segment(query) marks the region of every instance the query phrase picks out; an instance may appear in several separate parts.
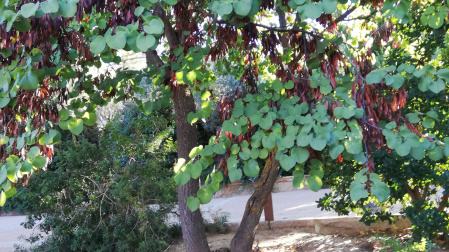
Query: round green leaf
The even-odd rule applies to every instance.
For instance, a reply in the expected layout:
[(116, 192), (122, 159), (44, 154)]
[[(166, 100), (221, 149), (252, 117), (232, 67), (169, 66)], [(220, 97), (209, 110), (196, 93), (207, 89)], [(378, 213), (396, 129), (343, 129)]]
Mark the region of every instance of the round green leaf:
[(297, 146), (302, 147), (308, 146), (309, 145), (312, 138), (312, 134), (303, 133), (303, 132), (299, 134), (298, 135), (296, 141)]
[(411, 149), (410, 153), (413, 158), (417, 160), (422, 160), (425, 156), (425, 152), (423, 148), (422, 147), (418, 147), (416, 148), (411, 148)]
[(195, 123), (198, 119), (199, 119), (197, 114), (192, 112), (189, 112), (188, 116), (187, 117), (187, 121), (191, 124)]
[(261, 118), (259, 124), (262, 129), (266, 130), (270, 129), (273, 123), (273, 120), (268, 116), (264, 117), (266, 118)]
[(335, 11), (337, 7), (337, 1), (333, 0), (324, 0), (322, 1), (322, 5), (323, 11), (327, 14), (333, 14)]
[(106, 42), (103, 36), (99, 35), (91, 42), (90, 47), (91, 52), (95, 55), (102, 53), (106, 46)]
[(330, 156), (332, 159), (336, 159), (344, 150), (344, 146), (342, 145), (336, 145), (331, 147), (330, 146), (329, 152)]
[(297, 147), (292, 149), (291, 154), (295, 159), (296, 162), (300, 164), (301, 164), (307, 161), (309, 157), (309, 152), (306, 148), (298, 147)]
[(73, 134), (78, 135), (82, 132), (83, 128), (83, 120), (81, 119), (73, 118), (69, 124), (68, 123), (68, 128)]
[(427, 76), (423, 78), (419, 81), (418, 86), (418, 87), (421, 92), (425, 92), (429, 90), (429, 87), (433, 81), (431, 77), (429, 76)]
[(385, 72), (379, 69), (371, 72), (366, 76), (366, 83), (369, 84), (380, 83), (385, 75)]
[(95, 124), (97, 119), (96, 114), (95, 112), (85, 112), (83, 116), (82, 115), (83, 123), (88, 126), (93, 126)]
[(145, 9), (143, 6), (140, 6), (136, 8), (134, 12), (134, 15), (139, 16), (142, 14)]
[(435, 120), (432, 118), (427, 116), (423, 119), (422, 124), (425, 128), (433, 128), (435, 125)]
[(250, 157), (253, 159), (257, 159), (259, 156), (259, 149), (256, 148), (252, 148), (251, 151)]
[(429, 88), (432, 92), (437, 94), (438, 93), (445, 89), (445, 84), (443, 80), (440, 79), (436, 81), (432, 81), (429, 86)]
[(62, 121), (64, 121), (68, 119), (70, 115), (70, 112), (69, 111), (65, 109), (61, 109), (58, 113), (59, 115), (59, 119)]
[(77, 8), (77, 3), (69, 0), (64, 0), (66, 1), (62, 1), (58, 2), (59, 6), (58, 13), (63, 17), (69, 18), (74, 16), (76, 14)]
[(304, 184), (304, 170), (302, 169), (298, 169), (298, 168), (293, 171), (293, 186), (298, 189), (299, 189), (303, 188)]
[(329, 84), (327, 85), (321, 85), (320, 88), (320, 93), (324, 94), (325, 95), (329, 94), (332, 90), (332, 86)]
[(39, 88), (38, 77), (35, 75), (34, 75), (32, 71), (28, 71), (26, 75), (23, 76), (19, 82), (19, 85), (22, 89), (27, 90), (34, 90), (38, 88)]
[(226, 147), (224, 143), (223, 142), (219, 142), (213, 146), (213, 148), (214, 152), (220, 155), (225, 153), (226, 151)]
[(229, 170), (229, 174), (228, 175), (231, 182), (237, 181), (241, 179), (242, 175), (242, 171), (239, 169), (232, 169), (234, 170)]
[(314, 3), (312, 2), (307, 2), (304, 6), (304, 12), (305, 16), (311, 19), (316, 19), (320, 17), (323, 11), (322, 5), (321, 2)]
[(449, 82), (449, 69), (439, 69), (437, 73), (438, 77), (443, 79), (447, 81), (445, 82)]
[(275, 142), (276, 138), (274, 134), (269, 134), (271, 135), (265, 136), (262, 138), (262, 143), (263, 147), (269, 149), (267, 150), (272, 150), (275, 146)]
[(48, 0), (44, 2), (41, 2), (41, 10), (45, 13), (54, 13), (58, 12), (59, 8), (59, 6), (57, 0)]
[(406, 116), (406, 117), (410, 122), (411, 123), (418, 123), (420, 120), (419, 115), (416, 113), (408, 113)]
[(437, 161), (441, 159), (442, 157), (443, 159), (443, 150), (441, 146), (435, 146), (435, 148), (431, 150), (428, 151), (429, 158), (432, 160)]
[(350, 196), (351, 200), (356, 202), (357, 201), (363, 198), (369, 197), (368, 196), (368, 192), (365, 188), (365, 183), (361, 183), (354, 181), (351, 183), (350, 190)]
[(189, 164), (186, 166), (186, 170), (189, 171), (190, 175), (191, 178), (196, 179), (201, 175), (202, 171), (202, 164), (201, 166), (200, 162), (196, 162), (193, 164)]
[(409, 154), (411, 149), (410, 145), (406, 144), (407, 143), (404, 143), (397, 145), (395, 149), (398, 155), (403, 157), (404, 156), (408, 155)]
[(39, 7), (39, 3), (36, 4), (32, 3), (28, 3), (21, 6), (21, 10), (20, 12), (24, 18), (28, 18), (34, 15)]
[(10, 98), (0, 98), (0, 108), (2, 108), (6, 106), (10, 102)]
[[(33, 170), (33, 165), (28, 161), (30, 160), (25, 160), (22, 164), (20, 170), (23, 173), (31, 172), (32, 168)], [(0, 180), (1, 182), (1, 177)], [(5, 171), (6, 173), (6, 170)]]
[(43, 135), (39, 140), (39, 144), (42, 145), (50, 145), (59, 143), (61, 139), (61, 134), (56, 130), (50, 130), (48, 134)]
[(159, 35), (163, 33), (164, 25), (164, 23), (158, 18), (153, 18), (149, 23), (149, 24), (144, 26), (144, 31), (149, 34)]
[(326, 145), (326, 139), (319, 137), (317, 138), (315, 138), (311, 139), (310, 144), (311, 147), (316, 150), (319, 151), (323, 150)]
[(26, 19), (22, 18), (18, 20), (16, 20), (13, 24), (13, 25), (16, 30), (20, 32), (25, 32), (31, 30), (31, 25)]
[(184, 171), (180, 170), (174, 177), (174, 179), (177, 184), (181, 186), (186, 184), (190, 179), (190, 173), (188, 171)]
[(126, 44), (126, 38), (124, 34), (120, 32), (115, 35), (111, 36), (109, 36), (106, 38), (106, 42), (109, 47), (113, 49), (119, 50), (124, 48)]
[(246, 176), (251, 177), (257, 177), (259, 174), (260, 169), (256, 160), (251, 159), (244, 165), (244, 169), (243, 169)]
[(315, 192), (319, 191), (322, 187), (322, 180), (317, 176), (310, 176), (306, 179), (306, 183), (308, 187), (308, 188)]
[(187, 205), (188, 207), (192, 212), (197, 210), (198, 209), (200, 204), (200, 200), (198, 198), (191, 196), (190, 195), (187, 199)]
[(283, 154), (285, 155), (282, 155), (279, 161), (280, 161), (280, 166), (286, 171), (288, 171), (295, 166), (296, 162), (296, 158), (292, 156), (290, 156)]
[(264, 148), (260, 150), (259, 153), (259, 158), (262, 159), (266, 159), (268, 156), (268, 150)]
[(27, 154), (27, 158), (33, 158), (37, 156), (38, 154), (39, 156), (40, 151), (39, 147), (35, 146), (34, 146), (32, 147), (31, 147)]
[(282, 137), (277, 139), (277, 142), (276, 142), (279, 147), (280, 148), (284, 148), (289, 149), (294, 146), (295, 137), (293, 137), (289, 135)]
[(46, 157), (42, 156), (38, 156), (34, 158), (33, 158), (32, 162), (33, 166), (39, 169), (40, 168), (44, 167), (47, 161)]
[(206, 204), (210, 202), (212, 198), (213, 194), (209, 192), (203, 188), (202, 188), (198, 190), (197, 195), (198, 199), (200, 200), (201, 204)]
[(387, 200), (390, 194), (390, 189), (385, 183), (381, 181), (377, 181), (371, 185), (371, 193), (376, 197), (379, 202), (383, 202), (383, 201)]
[(153, 47), (156, 42), (156, 40), (154, 36), (152, 35), (148, 35), (146, 36), (142, 34), (140, 34), (137, 36), (136, 43), (137, 48), (143, 52), (146, 52), (149, 48)]
[(218, 3), (216, 11), (219, 16), (221, 16), (228, 15), (232, 13), (233, 7), (231, 3), (220, 3), (222, 2)]
[(447, 13), (443, 13), (439, 12), (435, 14), (437, 15), (432, 15), (428, 16), (427, 24), (431, 27), (431, 28), (436, 29), (440, 28), (444, 23), (444, 21), (446, 17)]
[(212, 181), (213, 181), (217, 183), (218, 183), (222, 182), (224, 177), (223, 178), (223, 173), (220, 171), (218, 171), (211, 174)]
[(252, 1), (254, 0), (235, 0), (233, 4), (233, 8), (235, 13), (240, 16), (244, 16), (248, 15), (251, 9)]
[(363, 151), (363, 149), (362, 142), (357, 140), (345, 140), (344, 145), (347, 152), (353, 154), (357, 154)]

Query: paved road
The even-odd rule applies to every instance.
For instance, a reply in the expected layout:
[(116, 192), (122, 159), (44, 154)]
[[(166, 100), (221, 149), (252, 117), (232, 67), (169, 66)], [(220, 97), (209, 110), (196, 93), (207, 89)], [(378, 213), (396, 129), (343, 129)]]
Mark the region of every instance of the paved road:
[[(280, 220), (291, 220), (310, 219), (329, 218), (338, 217), (337, 213), (333, 212), (320, 211), (315, 201), (331, 191), (330, 189), (323, 189), (317, 192), (314, 192), (310, 190), (298, 190), (276, 193), (272, 193), (274, 218), (275, 221)], [(205, 219), (212, 220), (216, 215), (220, 216), (226, 213), (229, 213), (228, 222), (237, 223), (241, 221), (247, 200), (249, 199), (250, 195), (241, 195), (227, 198), (215, 198), (208, 204), (201, 206), (203, 213)], [(264, 215), (262, 212), (261, 221), (264, 221)], [(354, 214), (349, 216), (355, 216)]]
[(26, 216), (0, 216), (0, 252), (10, 252), (14, 251), (14, 244), (26, 245), (23, 239), (22, 240), (18, 239), (22, 236), (25, 237), (29, 237), (35, 230), (26, 229), (19, 224), (26, 220)]
[[(335, 212), (327, 212), (321, 211), (316, 206), (316, 201), (326, 193), (330, 192), (330, 189), (323, 189), (317, 192), (304, 189), (299, 190), (275, 193), (272, 194), (274, 215), (274, 220), (294, 220), (309, 219), (330, 218), (339, 217)], [(246, 203), (250, 195), (240, 195), (226, 198), (215, 198), (208, 204), (201, 206), (203, 214), (205, 218), (211, 220), (216, 216), (220, 216), (225, 213), (229, 213), (228, 222), (235, 223), (240, 222), (243, 214)], [(25, 221), (25, 216), (4, 216), (0, 218), (0, 251), (5, 252), (14, 251), (14, 244), (24, 244), (24, 242), (17, 239), (22, 235), (27, 237), (33, 233), (33, 230), (29, 230), (22, 227), (20, 223)], [(264, 221), (264, 216), (262, 213), (261, 221)]]

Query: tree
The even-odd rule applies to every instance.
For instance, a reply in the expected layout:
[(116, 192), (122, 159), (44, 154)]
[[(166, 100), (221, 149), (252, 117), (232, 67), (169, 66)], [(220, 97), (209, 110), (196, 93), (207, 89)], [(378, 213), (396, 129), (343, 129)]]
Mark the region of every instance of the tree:
[[(15, 192), (11, 184), (25, 178), (31, 171), (44, 167), (52, 154), (51, 145), (59, 142), (60, 134), (45, 123), (56, 123), (75, 134), (95, 122), (95, 108), (113, 100), (134, 99), (145, 114), (169, 105), (172, 97), (175, 109), (178, 150), (178, 161), (175, 168), (183, 236), (188, 251), (209, 251), (198, 206), (210, 201), (214, 192), (219, 191), (224, 175), (233, 181), (243, 177), (259, 177), (259, 186), (247, 204), (242, 223), (231, 245), (231, 251), (249, 251), (264, 203), (280, 168), (293, 171), (295, 187), (303, 186), (304, 170), (309, 170), (308, 186), (314, 190), (320, 190), (324, 173), (322, 166), (323, 155), (335, 159), (352, 159), (361, 165), (351, 184), (351, 199), (355, 201), (372, 194), (381, 202), (388, 198), (390, 190), (374, 168), (373, 150), (387, 146), (401, 156), (411, 154), (414, 159), (426, 154), (434, 161), (449, 155), (448, 139), (431, 130), (438, 116), (431, 112), (423, 114), (416, 111), (403, 116), (402, 111), (407, 108), (407, 87), (418, 80), (419, 92), (438, 93), (445, 89), (449, 71), (432, 58), (443, 45), (436, 44), (430, 51), (414, 51), (407, 32), (396, 33), (396, 28), (406, 24), (421, 24), (430, 28), (422, 37), (427, 38), (447, 32), (447, 2), (436, 1), (356, 0), (295, 0), (287, 1), (253, 0), (213, 1), (173, 0), (106, 1), (50, 0), (41, 3), (8, 1), (1, 10), (1, 62), (0, 85), (3, 89), (0, 103), (4, 133), (0, 154), (5, 163), (0, 170), (0, 181), (3, 185), (2, 202)], [(114, 75), (109, 73), (94, 78), (88, 74), (88, 68), (100, 66), (99, 57), (105, 62), (120, 62), (115, 52), (120, 49), (146, 52), (149, 68), (142, 72), (123, 70)], [(197, 146), (195, 122), (209, 118), (214, 100), (223, 122), (222, 129), (206, 146)], [(215, 79), (208, 62), (214, 62), (218, 71), (238, 78), (242, 83), (233, 97), (216, 97), (211, 86)], [(144, 102), (133, 95), (143, 90), (138, 84), (144, 76), (153, 81), (155, 87), (150, 100)], [(404, 47), (406, 51), (387, 64), (382, 58), (393, 47)], [(198, 177), (209, 165), (216, 165), (203, 187), (199, 188)], [(201, 108), (196, 112), (192, 97), (197, 94), (202, 98)], [(409, 65), (402, 62), (406, 56), (414, 59)]]
[[(347, 215), (350, 211), (357, 211), (362, 214), (361, 221), (368, 225), (381, 220), (388, 220), (391, 224), (396, 218), (390, 210), (396, 204), (402, 204), (401, 214), (412, 222), (413, 237), (417, 242), (424, 238), (432, 239), (441, 232), (447, 237), (449, 233), (449, 217), (446, 210), (449, 194), (449, 169), (446, 160), (433, 160), (428, 157), (413, 154), (401, 156), (386, 148), (382, 148), (373, 152), (374, 160), (376, 160), (376, 173), (382, 176), (391, 190), (390, 196), (387, 201), (381, 203), (373, 204), (374, 198), (362, 199), (356, 202), (351, 201), (349, 193), (351, 178), (359, 171), (351, 160), (342, 162), (339, 169), (331, 169), (336, 165), (333, 161), (329, 160), (326, 174), (323, 181), (327, 185), (331, 186), (333, 191), (319, 200), (318, 206), (327, 210), (335, 210), (338, 214)], [(413, 84), (407, 86), (407, 92), (412, 98), (409, 102), (404, 114), (420, 111), (429, 111), (429, 115), (437, 113), (439, 121), (431, 129), (440, 136), (447, 136), (449, 132), (448, 117), (447, 89), (436, 94), (432, 92), (420, 92), (419, 80), (415, 79)], [(448, 66), (447, 56), (448, 35), (435, 34), (422, 40), (420, 39), (421, 34), (427, 32), (428, 28), (418, 24), (399, 27), (398, 32), (407, 33), (410, 40), (421, 40), (416, 46), (417, 51), (432, 52), (437, 45), (446, 44), (439, 58), (441, 66)], [(391, 48), (389, 55), (384, 57), (386, 62), (394, 61), (397, 55), (404, 52), (404, 48)], [(404, 62), (411, 64), (412, 58), (403, 58)], [(423, 55), (424, 61), (428, 61), (428, 56)]]

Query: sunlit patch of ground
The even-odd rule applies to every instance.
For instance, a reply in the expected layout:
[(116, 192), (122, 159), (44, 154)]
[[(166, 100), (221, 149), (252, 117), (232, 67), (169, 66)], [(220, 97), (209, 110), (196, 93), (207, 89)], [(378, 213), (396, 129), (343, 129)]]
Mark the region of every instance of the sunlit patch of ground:
[[(333, 252), (349, 252), (353, 251), (362, 252), (377, 252), (381, 251), (382, 243), (374, 238), (374, 234), (364, 234), (366, 233), (347, 235), (332, 235), (316, 234), (314, 228), (279, 228), (270, 230), (259, 230), (256, 235), (255, 241), (253, 247), (253, 251), (258, 252), (312, 252), (316, 251)], [(221, 252), (226, 252), (233, 237), (234, 233), (218, 234), (208, 235), (208, 241), (212, 251)], [(170, 252), (184, 252), (185, 249), (181, 241), (179, 243), (171, 246), (167, 251)], [(432, 250), (432, 252), (449, 251), (446, 246), (438, 250)], [(396, 236), (401, 238), (401, 235)]]

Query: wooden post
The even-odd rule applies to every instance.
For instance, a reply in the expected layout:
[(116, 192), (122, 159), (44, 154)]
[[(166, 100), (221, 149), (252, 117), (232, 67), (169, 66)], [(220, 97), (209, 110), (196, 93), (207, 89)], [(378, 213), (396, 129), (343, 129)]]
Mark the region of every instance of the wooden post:
[(268, 221), (268, 225), (269, 229), (271, 229), (270, 222), (274, 220), (273, 205), (272, 198), (272, 194), (270, 191), (270, 195), (269, 193), (266, 204), (264, 208), (264, 211), (265, 221)]

